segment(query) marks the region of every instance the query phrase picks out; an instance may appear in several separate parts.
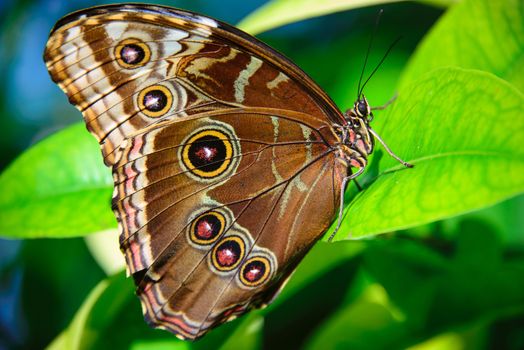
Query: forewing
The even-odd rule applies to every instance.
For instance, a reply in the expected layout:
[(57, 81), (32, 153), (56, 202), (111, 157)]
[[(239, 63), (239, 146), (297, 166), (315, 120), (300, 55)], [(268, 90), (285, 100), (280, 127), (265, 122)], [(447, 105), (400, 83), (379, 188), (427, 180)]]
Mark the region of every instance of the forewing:
[(64, 91), (71, 101), (83, 114), (88, 128), (100, 142), (106, 164), (111, 165), (120, 157), (119, 147), (129, 136), (143, 128), (162, 121), (180, 118), (210, 110), (245, 106), (276, 108), (304, 112), (320, 120), (342, 121), (339, 111), (326, 94), (300, 69), (269, 47), (239, 30), (210, 18), (179, 10), (149, 5), (110, 5), (77, 12), (66, 17), (57, 23), (49, 38), (44, 57), (52, 78)]

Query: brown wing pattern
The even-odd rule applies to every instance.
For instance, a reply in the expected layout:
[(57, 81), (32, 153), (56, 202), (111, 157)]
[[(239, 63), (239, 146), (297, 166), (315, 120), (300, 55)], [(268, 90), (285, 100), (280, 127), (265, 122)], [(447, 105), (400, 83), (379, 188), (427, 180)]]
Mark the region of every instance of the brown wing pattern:
[(342, 120), (341, 114), (322, 90), (295, 65), (256, 39), (223, 23), (188, 12), (148, 5), (109, 5), (72, 14), (57, 23), (47, 44), (45, 58), (50, 74), (82, 113), (89, 131), (99, 140), (106, 165), (112, 166), (115, 185), (113, 208), (119, 222), (121, 248), (125, 256), (129, 273), (134, 276), (146, 320), (153, 326), (167, 329), (184, 339), (198, 338), (214, 327), (253, 308), (267, 304), (272, 300), (304, 255), (329, 226), (338, 208), (340, 181), (346, 174), (346, 163), (337, 158), (338, 138), (331, 125)]
[[(227, 106), (244, 106), (278, 108), (303, 112), (322, 120), (327, 118), (340, 123), (342, 117), (330, 99), (298, 68), (266, 45), (223, 23), (187, 12), (147, 5), (112, 5), (83, 11), (68, 16), (59, 22), (51, 34), (44, 57), (52, 78), (67, 94), (71, 103), (78, 107), (83, 114), (88, 128), (100, 141), (106, 163), (111, 166), (119, 156), (118, 149), (128, 136), (149, 125)], [(147, 109), (143, 102), (145, 95), (140, 93), (159, 85), (168, 97), (169, 103), (161, 113), (154, 113)]]
[[(186, 338), (200, 337), (211, 328), (254, 307), (259, 307), (272, 299), (295, 265), (329, 226), (336, 212), (340, 182), (345, 170), (344, 164), (338, 162), (330, 144), (335, 137), (327, 126), (306, 115), (254, 108), (211, 112), (145, 130), (132, 138), (119, 163), (114, 166), (115, 191), (114, 208), (122, 229), (121, 244), (130, 272), (134, 274), (146, 318), (152, 325), (167, 329)], [(211, 178), (194, 176), (196, 172), (214, 161), (194, 165), (203, 150), (211, 148), (220, 149), (222, 144), (231, 144), (232, 152), (216, 162), (232, 161)], [(255, 268), (257, 257), (266, 262), (267, 275), (261, 283), (251, 286), (240, 277), (253, 258)], [(223, 135), (214, 143), (205, 137), (210, 132), (219, 132)], [(216, 224), (213, 230), (206, 229), (205, 224)], [(227, 246), (228, 239), (234, 244), (236, 239), (239, 245)], [(188, 155), (183, 152), (188, 146), (193, 148)], [(255, 281), (257, 277), (255, 272), (248, 274)], [(230, 270), (220, 264), (235, 266)], [(223, 222), (213, 219), (221, 215)]]

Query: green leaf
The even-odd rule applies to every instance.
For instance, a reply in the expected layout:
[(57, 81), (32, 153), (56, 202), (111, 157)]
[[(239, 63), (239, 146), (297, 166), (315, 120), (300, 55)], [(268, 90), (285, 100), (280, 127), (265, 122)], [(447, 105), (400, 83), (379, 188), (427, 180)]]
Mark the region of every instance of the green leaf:
[(514, 247), (504, 247), (492, 228), (481, 223), (464, 220), (456, 232), (456, 242), (439, 240), (437, 232), (433, 232), (430, 239), (419, 240), (402, 234), (390, 235), (383, 238), (365, 241), (367, 247), (363, 254), (361, 269), (368, 274), (372, 283), (354, 299), (349, 299), (313, 333), (308, 346), (312, 349), (398, 349), (407, 347), (446, 332), (453, 332), (454, 338), (468, 344), (473, 340), (471, 332), (490, 329), (489, 338), (493, 337), (493, 322), (500, 320), (505, 323), (509, 317), (522, 318), (524, 307), (524, 281), (521, 277), (524, 271), (524, 254), (513, 251)]
[[(103, 271), (97, 267), (94, 261), (81, 238), (74, 239), (48, 240), (27, 240), (20, 242), (20, 250), (12, 272), (0, 268), (3, 286), (7, 286), (3, 293), (17, 297), (9, 304), (16, 309), (16, 305), (23, 305), (23, 318), (26, 329), (26, 341), (23, 345), (27, 348), (41, 349), (50, 342), (52, 338), (68, 324), (90, 291), (99, 281), (105, 277)], [(3, 262), (9, 255), (9, 246), (13, 246), (12, 241), (7, 244), (5, 240), (0, 240), (0, 255)], [(18, 283), (8, 276), (18, 276), (21, 280), (21, 290), (14, 289)], [(17, 310), (10, 313), (18, 314)]]
[(396, 238), (384, 241), (376, 241), (370, 242), (369, 246), (364, 254), (366, 271), (370, 272), (387, 291), (387, 295), (391, 298), (395, 305), (401, 309), (408, 323), (417, 325), (424, 324), (432, 304), (437, 286), (437, 278), (446, 272), (449, 267), (447, 260), (440, 256), (430, 248), (422, 244), (404, 239), (396, 235)]
[(253, 350), (262, 349), (262, 334), (264, 321), (263, 317), (256, 313), (251, 313), (243, 319), (239, 326), (235, 330), (219, 348), (221, 350), (238, 349)]
[(112, 275), (124, 269), (125, 267), (125, 259), (120, 249), (119, 240), (119, 233), (118, 229), (112, 229), (108, 230), (102, 231), (89, 235), (84, 238), (87, 246), (93, 257), (101, 268), (102, 268), (107, 275)]
[(137, 341), (132, 343), (130, 350), (187, 350), (191, 349), (191, 344), (186, 342), (182, 342), (176, 339), (161, 339), (155, 340)]
[(281, 26), (291, 23), (310, 18), (362, 7), (402, 1), (404, 0), (274, 0), (267, 3), (243, 19), (238, 25), (239, 28), (253, 35)]
[(116, 226), (116, 221), (110, 207), (112, 188), (112, 181), (109, 169), (105, 169), (95, 140), (85, 129), (84, 125), (78, 124), (61, 131), (37, 144), (14, 161), (0, 176), (0, 235), (11, 238), (66, 237), (78, 236)]
[(122, 272), (100, 282), (90, 293), (68, 327), (49, 345), (48, 350), (75, 349), (113, 349), (128, 348), (137, 350), (156, 349), (197, 349), (201, 348), (228, 349), (238, 348), (249, 349), (260, 349), (263, 321), (263, 317), (254, 313), (237, 321), (229, 323), (216, 330), (197, 343), (192, 343), (180, 340), (167, 331), (152, 329), (146, 324), (140, 311), (138, 299), (133, 292), (132, 281)]
[(464, 338), (460, 334), (454, 333), (445, 333), (436, 337), (414, 346), (408, 348), (407, 350), (436, 350), (440, 349), (453, 350), (460, 350), (467, 349)]
[[(398, 339), (404, 336), (405, 331), (401, 323), (397, 320), (392, 312), (387, 306), (373, 300), (369, 300), (369, 293), (364, 293), (361, 297), (353, 303), (343, 306), (330, 318), (316, 331), (308, 342), (306, 349), (378, 349), (399, 348), (401, 347), (390, 346)], [(376, 289), (381, 287), (376, 284), (368, 287), (368, 290)]]
[(509, 200), (507, 200), (492, 207), (477, 211), (453, 219), (445, 220), (447, 231), (451, 230), (456, 231), (456, 227), (465, 219), (480, 221), (485, 223), (495, 228), (495, 230), (504, 243), (510, 245), (520, 245), (524, 244), (524, 236), (523, 232), (524, 224), (524, 217), (520, 214), (524, 212), (524, 195), (520, 195)]
[(110, 278), (103, 280), (93, 289), (76, 314), (68, 328), (58, 336), (55, 340), (48, 348), (49, 350), (72, 349), (87, 349), (96, 341), (100, 331), (110, 322), (114, 319), (128, 299), (133, 297), (133, 293), (129, 286), (130, 282), (126, 280), (122, 272)]
[(420, 3), (422, 3), (433, 6), (438, 7), (445, 8), (455, 4), (461, 2), (461, 0), (419, 0)]
[(276, 307), (280, 304), (294, 295), (310, 283), (313, 282), (340, 264), (360, 254), (365, 246), (360, 242), (337, 242), (334, 244), (327, 244), (323, 242), (318, 242), (299, 265), (296, 271), (292, 276), (288, 284), (283, 290), (281, 294), (274, 302), (269, 309)]
[(337, 235), (338, 239), (356, 238), (414, 226), (453, 216), (491, 205), (520, 193), (524, 190), (524, 119), (521, 114), (524, 109), (524, 96), (509, 84), (489, 73), (455, 68), (445, 68), (430, 72), (417, 82), (401, 90), (398, 101), (382, 116), (376, 116), (381, 122), (377, 129), (391, 148), (399, 155), (416, 166), (412, 169), (405, 168), (384, 152), (381, 145), (377, 145), (363, 183), (366, 188), (350, 203), (346, 211), (347, 217)]
[(455, 244), (448, 242), (447, 250), (448, 256), (438, 255), (437, 248), (428, 249), (428, 243), (402, 239), (394, 239), (387, 241), (374, 241), (364, 255), (365, 267), (386, 290), (392, 301), (405, 315), (405, 321), (411, 330), (418, 330), (420, 335), (433, 336), (443, 331), (456, 329), (461, 326), (479, 321), (495, 320), (513, 315), (521, 315), (524, 310), (524, 254), (509, 254), (510, 249), (503, 247), (497, 235), (489, 226), (476, 222), (464, 222), (458, 232)]
[(189, 343), (181, 341), (168, 332), (155, 330), (147, 326), (141, 312), (138, 298), (134, 295), (134, 291), (132, 279), (128, 278), (121, 272), (102, 281), (94, 288), (74, 317), (67, 329), (62, 332), (49, 347), (50, 350), (75, 349), (155, 349), (163, 348), (176, 349), (187, 349), (191, 348)]
[(520, 0), (493, 1), (465, 0), (448, 11), (426, 37), (416, 52), (402, 77), (402, 85), (408, 84), (422, 74), (434, 68), (446, 66), (457, 66), (488, 71), (511, 83), (524, 92), (524, 2)]
[[(125, 278), (122, 272), (101, 282), (90, 294), (75, 316), (69, 327), (57, 337), (50, 348), (54, 350), (74, 348), (97, 348), (98, 344), (105, 344), (104, 339), (107, 334), (111, 334), (114, 339), (115, 347), (126, 345), (131, 345), (135, 349), (153, 349), (161, 347), (175, 346), (180, 347), (182, 343), (167, 332), (150, 329), (143, 320), (138, 303), (138, 299), (133, 293), (131, 280)], [(316, 245), (301, 265), (282, 295), (277, 298), (279, 304), (294, 295), (302, 288), (340, 263), (357, 255), (362, 250), (363, 244), (359, 242), (341, 242), (333, 245), (322, 243)], [(197, 349), (206, 348), (246, 348), (255, 349), (259, 348), (261, 343), (260, 339), (264, 320), (262, 315), (273, 309), (273, 307), (262, 311), (255, 312), (220, 327), (192, 346)], [(122, 340), (127, 336), (128, 340)]]

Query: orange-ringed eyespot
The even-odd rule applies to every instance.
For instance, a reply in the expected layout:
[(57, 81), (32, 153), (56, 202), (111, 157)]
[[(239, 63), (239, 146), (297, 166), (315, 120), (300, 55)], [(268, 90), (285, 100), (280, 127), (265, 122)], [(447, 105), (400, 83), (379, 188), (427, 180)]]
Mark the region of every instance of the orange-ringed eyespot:
[(149, 61), (151, 56), (151, 52), (148, 46), (143, 42), (138, 39), (131, 38), (122, 41), (116, 46), (115, 51), (115, 56), (117, 60), (118, 64), (124, 68), (131, 69), (143, 66)]
[(222, 271), (230, 271), (236, 268), (242, 260), (244, 256), (245, 252), (245, 244), (243, 240), (238, 236), (228, 236), (216, 244), (216, 245), (213, 249), (211, 257), (212, 264), (217, 270)]
[(224, 215), (216, 211), (209, 211), (197, 217), (192, 223), (190, 229), (190, 237), (191, 241), (197, 244), (205, 245), (210, 244), (216, 241), (224, 231), (226, 221)]
[(138, 97), (138, 105), (141, 111), (145, 114), (150, 117), (159, 117), (163, 115), (169, 111), (173, 102), (173, 97), (171, 91), (166, 87), (162, 85), (153, 85), (148, 87), (141, 91)]
[(243, 265), (240, 272), (240, 281), (245, 285), (249, 287), (255, 287), (260, 285), (267, 281), (269, 277), (271, 270), (271, 265), (269, 261), (266, 257), (253, 257), (246, 261)]
[(207, 178), (212, 178), (223, 174), (231, 163), (231, 159), (233, 155), (233, 148), (230, 139), (231, 137), (219, 130), (211, 129), (201, 131), (197, 133), (189, 139), (183, 149), (182, 158), (184, 165), (194, 174), (200, 177)]

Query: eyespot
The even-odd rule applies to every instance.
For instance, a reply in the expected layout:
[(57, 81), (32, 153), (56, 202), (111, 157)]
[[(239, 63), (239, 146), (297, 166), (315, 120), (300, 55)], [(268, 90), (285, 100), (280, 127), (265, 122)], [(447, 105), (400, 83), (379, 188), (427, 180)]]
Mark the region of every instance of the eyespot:
[(226, 223), (224, 215), (217, 211), (211, 211), (204, 213), (194, 219), (190, 227), (189, 236), (192, 242), (201, 245), (208, 245), (216, 241), (221, 235), (224, 231)]
[(182, 155), (182, 161), (186, 168), (196, 175), (203, 178), (212, 178), (221, 175), (227, 170), (231, 163), (233, 154), (233, 148), (230, 136), (219, 130), (215, 129), (206, 129), (198, 132), (189, 139), (183, 148)]
[(122, 41), (116, 46), (115, 51), (115, 56), (119, 65), (124, 68), (131, 69), (137, 68), (142, 66), (149, 62), (151, 55), (151, 51), (149, 47), (145, 43), (138, 39), (131, 38)]
[(269, 260), (265, 257), (261, 256), (257, 256), (249, 259), (242, 265), (239, 276), (240, 280), (245, 286), (250, 287), (256, 287), (262, 284), (267, 281), (271, 273), (271, 265)]
[(245, 244), (241, 237), (237, 236), (228, 236), (217, 243), (215, 247), (213, 248), (211, 256), (211, 260), (213, 267), (220, 271), (230, 271), (234, 269), (239, 265), (243, 258), (245, 254)]
[(159, 117), (163, 115), (169, 111), (172, 105), (173, 101), (173, 97), (171, 91), (166, 87), (162, 85), (153, 85), (148, 87), (141, 91), (138, 97), (138, 105), (140, 110), (146, 115), (150, 117)]

